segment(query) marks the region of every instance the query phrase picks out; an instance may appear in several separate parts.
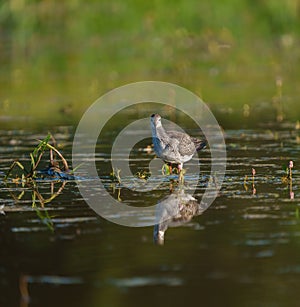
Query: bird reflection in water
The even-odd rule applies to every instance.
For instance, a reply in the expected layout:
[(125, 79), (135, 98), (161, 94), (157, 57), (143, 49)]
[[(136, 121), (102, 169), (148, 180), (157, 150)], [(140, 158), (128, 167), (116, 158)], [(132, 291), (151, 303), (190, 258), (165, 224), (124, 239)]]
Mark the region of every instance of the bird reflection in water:
[(156, 244), (163, 245), (166, 231), (169, 227), (175, 227), (180, 226), (190, 221), (193, 217), (201, 214), (205, 211), (207, 207), (205, 206), (202, 207), (198, 202), (191, 194), (185, 193), (183, 186), (180, 187), (180, 188), (164, 198), (158, 202), (156, 212), (156, 223), (154, 227), (154, 241)]

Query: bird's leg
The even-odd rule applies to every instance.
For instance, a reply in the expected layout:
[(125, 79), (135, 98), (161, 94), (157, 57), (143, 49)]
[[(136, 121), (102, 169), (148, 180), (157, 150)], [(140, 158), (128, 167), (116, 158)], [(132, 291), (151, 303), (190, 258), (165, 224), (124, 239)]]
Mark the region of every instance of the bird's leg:
[(171, 176), (172, 172), (172, 164), (170, 163), (168, 164), (169, 168), (169, 173)]
[(183, 163), (179, 163), (181, 164), (178, 164), (179, 176), (179, 183), (182, 184), (184, 183), (184, 174), (185, 172), (183, 168)]
[(171, 181), (170, 184), (170, 189), (169, 187), (170, 194), (173, 193), (173, 181)]

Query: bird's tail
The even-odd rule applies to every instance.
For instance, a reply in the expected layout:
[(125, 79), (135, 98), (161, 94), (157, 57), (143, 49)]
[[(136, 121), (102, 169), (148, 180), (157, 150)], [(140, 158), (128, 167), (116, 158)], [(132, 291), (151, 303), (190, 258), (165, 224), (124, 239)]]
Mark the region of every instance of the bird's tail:
[(207, 141), (205, 140), (200, 140), (196, 138), (192, 138), (192, 140), (194, 144), (197, 151), (199, 151), (206, 147), (207, 145)]

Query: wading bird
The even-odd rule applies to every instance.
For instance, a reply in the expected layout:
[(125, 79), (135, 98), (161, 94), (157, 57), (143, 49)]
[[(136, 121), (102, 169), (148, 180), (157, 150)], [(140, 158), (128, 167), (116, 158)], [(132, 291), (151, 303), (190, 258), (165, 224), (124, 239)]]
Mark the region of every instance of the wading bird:
[(183, 163), (191, 160), (195, 152), (203, 149), (206, 145), (206, 141), (202, 140), (192, 137), (185, 133), (177, 131), (166, 131), (162, 125), (161, 120), (161, 116), (158, 114), (151, 114), (151, 120), (152, 138), (155, 152), (157, 156), (170, 166), (174, 164), (178, 165), (178, 169), (181, 174), (183, 167)]

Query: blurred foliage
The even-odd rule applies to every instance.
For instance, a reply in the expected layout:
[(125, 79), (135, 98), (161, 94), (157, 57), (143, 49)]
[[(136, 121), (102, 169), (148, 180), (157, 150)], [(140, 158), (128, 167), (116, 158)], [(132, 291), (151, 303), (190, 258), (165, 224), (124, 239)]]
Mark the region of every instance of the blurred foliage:
[(264, 0), (184, 1), (156, 0), (149, 2), (133, 0), (91, 1), (72, 0), (68, 1), (48, 0), (10, 0), (0, 2), (0, 116), (22, 115), (48, 122), (58, 121), (71, 123), (79, 119), (82, 113), (92, 102), (107, 91), (130, 82), (145, 80), (161, 80), (175, 83), (188, 88), (201, 96), (224, 121), (233, 113), (239, 116), (249, 117), (251, 122), (257, 120), (257, 113), (268, 120), (277, 119), (273, 98), (277, 91), (276, 79), (282, 80), (282, 101), (285, 118), (299, 120), (299, 105), (298, 100), (300, 89), (298, 85), (300, 57), (299, 49), (300, 15), (300, 0)]

